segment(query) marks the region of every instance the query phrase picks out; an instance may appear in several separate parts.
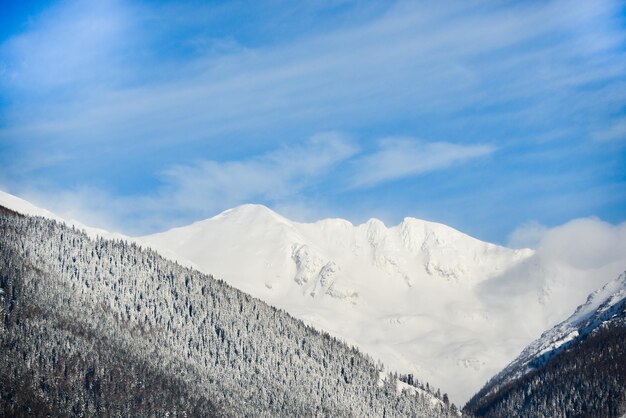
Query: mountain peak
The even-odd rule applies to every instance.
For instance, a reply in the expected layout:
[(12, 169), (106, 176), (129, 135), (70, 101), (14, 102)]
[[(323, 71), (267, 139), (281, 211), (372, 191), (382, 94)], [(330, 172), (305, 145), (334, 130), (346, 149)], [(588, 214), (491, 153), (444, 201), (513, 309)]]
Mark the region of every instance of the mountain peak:
[(388, 228), (387, 227), (384, 223), (384, 222), (376, 218), (370, 218), (370, 219), (366, 221), (365, 225), (366, 225), (368, 229), (373, 230), (371, 229), (378, 230), (385, 230)]
[(260, 204), (250, 203), (246, 203), (226, 210), (220, 213), (220, 215), (235, 214), (269, 214), (278, 215), (278, 214), (266, 206)]
[(292, 223), (286, 218), (280, 215), (264, 205), (248, 203), (226, 210), (208, 220), (231, 219), (236, 221), (257, 222), (277, 221), (281, 223), (290, 224)]

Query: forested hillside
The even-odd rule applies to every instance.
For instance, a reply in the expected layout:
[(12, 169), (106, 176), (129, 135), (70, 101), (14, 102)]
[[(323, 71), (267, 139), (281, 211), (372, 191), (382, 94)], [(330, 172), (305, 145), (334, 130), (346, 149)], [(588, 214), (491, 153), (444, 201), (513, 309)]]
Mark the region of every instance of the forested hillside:
[(590, 295), (586, 303), (580, 306), (570, 318), (548, 331), (532, 344), (510, 365), (486, 385), (464, 408), (468, 411), (482, 417), (522, 417), (543, 418), (576, 417), (603, 418), (622, 417), (626, 410), (626, 273)]
[(211, 277), (163, 259), (156, 253), (122, 241), (92, 240), (82, 232), (53, 221), (20, 215), (0, 207), (0, 294), (2, 323), (0, 327), (0, 414), (4, 416), (310, 416), (401, 416), (456, 417), (456, 410), (411, 379), (414, 387), (382, 373), (382, 366), (347, 345)]
[(626, 411), (626, 328), (622, 326), (614, 326), (606, 329), (569, 348), (550, 360), (545, 367), (533, 371), (519, 379), (505, 385), (498, 390), (480, 399), (472, 399), (468, 405), (467, 410), (481, 417), (527, 417), (532, 418), (586, 417), (590, 418), (605, 417), (621, 417)]

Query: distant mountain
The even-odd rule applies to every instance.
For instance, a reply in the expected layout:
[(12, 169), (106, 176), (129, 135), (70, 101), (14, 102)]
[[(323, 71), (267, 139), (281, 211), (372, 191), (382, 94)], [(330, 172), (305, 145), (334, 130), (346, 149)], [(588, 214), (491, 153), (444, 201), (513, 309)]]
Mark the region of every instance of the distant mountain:
[(586, 303), (580, 306), (572, 316), (545, 333), (522, 352), (519, 357), (491, 380), (466, 406), (466, 410), (479, 416), (490, 417), (565, 417), (576, 416), (599, 417), (621, 417), (626, 411), (626, 272), (616, 279), (590, 295)]
[[(293, 222), (260, 205), (245, 205), (224, 212), (216, 217), (162, 233), (140, 238), (138, 242), (179, 257), (204, 272), (212, 271), (233, 285), (316, 326), (357, 345), (398, 370), (405, 370), (424, 376), (437, 385), (451, 391), (452, 398), (465, 400), (487, 377), (481, 369), (488, 361), (489, 341), (478, 341), (476, 335), (490, 320), (483, 303), (472, 293), (480, 284), (496, 277), (532, 256), (532, 250), (513, 250), (479, 241), (444, 225), (408, 218), (396, 227), (388, 228), (376, 218), (357, 226), (340, 219), (329, 219), (310, 224)], [(468, 390), (468, 379), (476, 381)]]
[[(445, 388), (454, 403), (464, 403), (491, 377), (513, 360), (521, 350), (545, 330), (566, 318), (588, 294), (624, 268), (619, 262), (594, 270), (576, 269), (539, 251), (510, 249), (480, 241), (444, 225), (407, 217), (399, 226), (387, 227), (375, 218), (359, 226), (340, 219), (328, 219), (313, 223), (294, 222), (261, 205), (245, 205), (224, 212), (212, 218), (159, 234), (132, 239), (136, 243), (153, 248), (166, 258), (222, 279), (231, 285), (288, 312), (306, 323), (354, 345), (396, 371), (416, 375), (437, 387)], [(41, 209), (0, 191), (0, 203), (24, 214)], [(69, 222), (92, 236), (131, 239)]]
[(158, 253), (121, 240), (90, 239), (84, 232), (51, 220), (24, 216), (0, 207), (0, 384), (0, 416), (382, 416), (457, 417), (456, 409), (427, 389), (423, 382), (403, 383), (361, 352), (218, 280), (159, 257)]
[(7, 208), (20, 214), (32, 216), (38, 216), (64, 223), (70, 226), (73, 226), (84, 231), (91, 237), (102, 237), (116, 239), (130, 239), (130, 238), (118, 233), (113, 233), (106, 230), (85, 225), (73, 219), (65, 219), (45, 209), (39, 207), (23, 199), (0, 190), (0, 206)]
[(210, 219), (138, 239), (142, 243), (205, 272), (212, 272), (234, 286), (290, 313), (308, 323), (354, 344), (396, 370), (407, 371), (422, 376), (439, 387), (445, 387), (454, 402), (464, 402), (541, 332), (564, 318), (592, 290), (605, 282), (589, 280), (587, 272), (576, 271), (547, 259), (529, 249), (514, 250), (483, 242), (442, 224), (407, 218), (397, 226), (387, 227), (376, 218), (358, 226), (341, 219), (327, 219), (312, 223), (294, 222), (260, 205), (244, 205), (224, 212)]

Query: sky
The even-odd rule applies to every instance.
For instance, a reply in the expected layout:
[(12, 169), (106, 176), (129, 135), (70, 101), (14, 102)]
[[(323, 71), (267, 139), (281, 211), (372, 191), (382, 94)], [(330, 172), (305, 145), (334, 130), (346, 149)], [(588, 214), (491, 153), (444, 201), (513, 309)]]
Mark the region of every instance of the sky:
[(425, 1), (421, 2), (317, 1), (70, 1), (0, 1), (0, 189), (85, 224), (134, 235), (148, 234), (206, 218), (242, 203), (261, 203), (298, 222), (338, 216), (357, 224), (375, 216), (390, 226), (409, 216), (447, 224), (483, 240), (516, 246), (529, 245), (546, 229), (585, 217), (614, 226), (626, 221), (626, 4), (619, 1)]

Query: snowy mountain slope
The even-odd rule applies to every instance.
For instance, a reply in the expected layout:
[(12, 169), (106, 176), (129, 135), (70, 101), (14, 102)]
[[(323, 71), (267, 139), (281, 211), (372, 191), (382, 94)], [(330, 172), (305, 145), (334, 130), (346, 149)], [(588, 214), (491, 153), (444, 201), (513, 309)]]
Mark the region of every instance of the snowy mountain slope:
[(546, 364), (549, 359), (563, 351), (574, 343), (583, 339), (595, 330), (613, 323), (620, 323), (626, 326), (626, 271), (620, 276), (589, 295), (586, 302), (578, 307), (571, 316), (551, 329), (543, 333), (540, 338), (536, 340), (523, 350), (516, 360), (514, 361), (495, 377), (490, 384), (502, 385)]
[(0, 205), (19, 213), (32, 216), (39, 216), (57, 221), (64, 222), (64, 220), (47, 210), (38, 207), (23, 199), (0, 190)]
[[(400, 225), (389, 228), (375, 219), (356, 227), (346, 220), (329, 219), (310, 224), (293, 222), (260, 205), (243, 205), (210, 219), (155, 235), (133, 239), (142, 245), (150, 245), (165, 257), (223, 279), (232, 285), (354, 345), (401, 373), (413, 373), (447, 390), (453, 403), (463, 403), (491, 377), (512, 361), (526, 345), (567, 316), (592, 291), (606, 283), (602, 278), (614, 276), (624, 269), (626, 258), (598, 269), (580, 270), (538, 252), (527, 250), (515, 251), (479, 241), (444, 225), (407, 218)], [(58, 218), (21, 200), (0, 192), (0, 203), (19, 212)], [(106, 231), (94, 233), (94, 229), (87, 229), (88, 234), (107, 236)]]
[(70, 220), (64, 219), (45, 209), (40, 208), (25, 200), (0, 190), (0, 206), (7, 208), (24, 215), (34, 216), (38, 216), (64, 223), (69, 226), (73, 226), (86, 232), (89, 236), (94, 238), (98, 236), (113, 239), (128, 239), (129, 237), (116, 233), (112, 233), (103, 229), (91, 227), (85, 225), (75, 220)]
[(155, 252), (121, 240), (91, 239), (82, 231), (46, 219), (19, 215), (0, 206), (0, 381), (0, 416), (130, 416), (134, 417), (197, 416), (223, 417), (242, 416), (277, 417), (312, 416), (404, 417), (457, 418), (459, 412), (442, 397), (425, 387), (404, 385), (368, 356), (295, 318), (212, 277), (165, 259)]
[[(69, 220), (61, 217), (45, 209), (40, 208), (25, 200), (0, 190), (0, 205), (23, 215), (37, 216), (63, 223), (71, 227), (74, 227), (85, 232), (89, 237), (94, 238), (100, 237), (108, 239), (114, 239), (130, 241), (134, 241), (134, 238), (118, 233), (110, 232), (106, 230), (85, 225), (75, 220)], [(177, 254), (172, 253), (166, 249), (161, 249), (160, 254), (169, 259), (176, 260), (189, 267), (196, 268), (197, 266), (192, 262)]]
[(626, 412), (626, 347), (624, 343), (626, 336), (626, 271), (617, 278), (589, 295), (586, 302), (578, 307), (571, 316), (543, 334), (523, 350), (519, 356), (485, 385), (467, 404), (466, 408), (470, 413), (485, 417), (498, 416), (596, 416), (617, 417)]
[(482, 242), (444, 225), (408, 218), (399, 225), (389, 228), (375, 218), (356, 227), (346, 220), (330, 219), (308, 224), (293, 222), (260, 205), (244, 205), (207, 220), (137, 240), (158, 250), (166, 250), (192, 262), (202, 271), (211, 272), (234, 286), (287, 311), (310, 324), (347, 340), (399, 371), (414, 373), (449, 391), (452, 402), (464, 402), (540, 333), (565, 317), (590, 291), (604, 282), (589, 280), (590, 272), (576, 271), (528, 250), (513, 250)]

